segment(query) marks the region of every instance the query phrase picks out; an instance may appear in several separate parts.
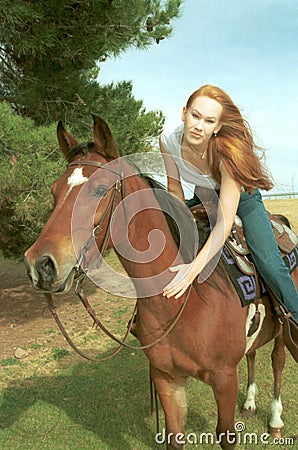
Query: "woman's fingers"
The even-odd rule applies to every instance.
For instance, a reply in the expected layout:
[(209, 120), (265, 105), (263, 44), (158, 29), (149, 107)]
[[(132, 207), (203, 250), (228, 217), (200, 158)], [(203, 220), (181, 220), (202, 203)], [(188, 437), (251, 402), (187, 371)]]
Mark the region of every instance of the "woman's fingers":
[(191, 264), (183, 264), (169, 268), (171, 272), (177, 272), (175, 276), (171, 282), (164, 288), (163, 295), (168, 298), (173, 296), (177, 299), (183, 295), (187, 289), (191, 285), (193, 278), (186, 275), (189, 275)]
[(175, 296), (175, 298), (179, 298), (186, 290), (191, 283), (188, 283), (186, 286), (184, 282), (183, 285), (179, 283), (179, 284), (176, 285), (164, 291), (163, 295), (168, 298)]

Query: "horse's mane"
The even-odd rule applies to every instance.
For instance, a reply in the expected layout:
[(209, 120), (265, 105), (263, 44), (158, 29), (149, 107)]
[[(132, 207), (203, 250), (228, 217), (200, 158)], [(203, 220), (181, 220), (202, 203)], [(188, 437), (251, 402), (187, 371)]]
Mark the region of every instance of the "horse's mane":
[(90, 141), (88, 142), (78, 143), (72, 147), (69, 151), (67, 155), (67, 159), (70, 160), (70, 161), (78, 156), (86, 157), (89, 155), (95, 154), (95, 153), (102, 156), (109, 162), (110, 162), (112, 158), (106, 157), (108, 156), (104, 153), (100, 153), (96, 147), (94, 142)]
[[(140, 175), (147, 183), (152, 190), (165, 216), (172, 235), (177, 246), (179, 249), (184, 262), (188, 263), (192, 261), (196, 255), (195, 250), (196, 245), (195, 238), (195, 233), (196, 231), (193, 220), (191, 220), (190, 214), (185, 214), (185, 209), (181, 207), (181, 202), (178, 200), (168, 192), (164, 185), (147, 175), (141, 174)], [(181, 240), (183, 244), (180, 249), (180, 244)], [(184, 235), (186, 239), (182, 239)], [(201, 235), (199, 240), (201, 242)]]
[(74, 158), (79, 155), (86, 156), (87, 156), (90, 154), (95, 153), (95, 146), (94, 142), (90, 142), (92, 141), (89, 142), (79, 143), (73, 146), (70, 150), (67, 156), (70, 159)]
[[(187, 263), (191, 262), (207, 240), (210, 230), (207, 221), (194, 221), (191, 212), (186, 214), (185, 209), (181, 207), (181, 202), (168, 192), (164, 185), (147, 175), (139, 174), (153, 190), (154, 194), (164, 213), (170, 230), (175, 242), (184, 262)], [(215, 271), (214, 276), (209, 276), (205, 282), (225, 294), (223, 280), (225, 283), (228, 279), (228, 275), (224, 267), (222, 258), (220, 258)], [(196, 242), (195, 243), (196, 227), (199, 235), (198, 250), (195, 254)], [(180, 244), (181, 240), (183, 244), (180, 249)]]

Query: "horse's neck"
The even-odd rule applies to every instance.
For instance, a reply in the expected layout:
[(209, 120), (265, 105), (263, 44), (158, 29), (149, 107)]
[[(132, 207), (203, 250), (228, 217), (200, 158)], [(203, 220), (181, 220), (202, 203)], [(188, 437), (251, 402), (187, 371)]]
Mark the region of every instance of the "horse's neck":
[[(115, 249), (122, 264), (128, 274), (136, 286), (137, 291), (141, 290), (144, 298), (146, 292), (161, 293), (163, 288), (173, 276), (169, 270), (170, 266), (181, 263), (182, 261), (178, 254), (177, 248), (170, 231), (165, 217), (151, 189), (142, 189), (138, 186), (130, 191), (128, 186), (126, 190), (125, 206), (122, 206), (122, 220), (115, 221), (115, 228), (117, 239)], [(151, 289), (154, 284), (154, 290)]]

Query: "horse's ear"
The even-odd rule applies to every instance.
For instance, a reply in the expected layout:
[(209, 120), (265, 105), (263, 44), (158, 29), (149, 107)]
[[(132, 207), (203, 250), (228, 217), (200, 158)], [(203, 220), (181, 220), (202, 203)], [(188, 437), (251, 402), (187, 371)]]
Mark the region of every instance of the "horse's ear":
[(69, 161), (70, 151), (78, 142), (71, 134), (67, 132), (67, 131), (64, 127), (62, 121), (59, 121), (58, 125), (57, 126), (57, 136), (60, 148), (66, 160)]
[(119, 152), (115, 143), (111, 132), (106, 122), (101, 118), (93, 114), (92, 115), (94, 124), (93, 129), (93, 136), (95, 145), (98, 152), (103, 154), (110, 159), (115, 159), (119, 157)]

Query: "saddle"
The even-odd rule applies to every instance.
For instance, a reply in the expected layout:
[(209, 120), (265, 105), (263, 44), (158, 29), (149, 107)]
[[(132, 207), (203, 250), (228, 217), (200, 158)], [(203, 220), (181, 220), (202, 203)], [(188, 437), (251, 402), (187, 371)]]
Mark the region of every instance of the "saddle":
[[(230, 235), (226, 241), (226, 245), (232, 254), (239, 269), (244, 273), (248, 275), (256, 275), (256, 269), (250, 257), (250, 252), (244, 234), (242, 222), (239, 216), (236, 216)], [(271, 222), (276, 241), (282, 255), (290, 254), (298, 244), (298, 239), (295, 233), (290, 228), (288, 220), (284, 216), (273, 214), (267, 211), (267, 213)], [(204, 223), (212, 218), (212, 214), (216, 211), (208, 211), (209, 219), (205, 209), (202, 205), (197, 205), (191, 208), (191, 211), (195, 219)]]
[[(271, 222), (276, 241), (280, 251), (283, 255), (291, 253), (298, 243), (298, 239), (296, 235), (290, 228), (287, 219), (282, 216), (278, 215), (274, 215), (267, 211), (267, 213)], [(234, 224), (231, 233), (227, 242), (230, 249), (233, 253), (239, 257), (245, 257), (250, 254), (250, 252), (245, 239), (242, 223), (240, 218), (236, 216)], [(239, 268), (244, 267), (243, 272), (246, 268), (245, 264), (246, 260), (239, 263)]]

